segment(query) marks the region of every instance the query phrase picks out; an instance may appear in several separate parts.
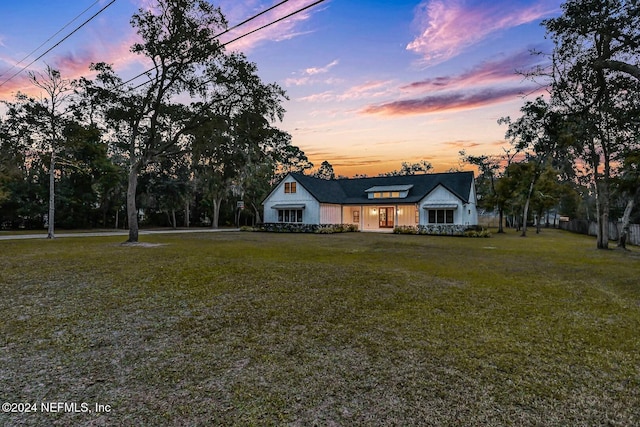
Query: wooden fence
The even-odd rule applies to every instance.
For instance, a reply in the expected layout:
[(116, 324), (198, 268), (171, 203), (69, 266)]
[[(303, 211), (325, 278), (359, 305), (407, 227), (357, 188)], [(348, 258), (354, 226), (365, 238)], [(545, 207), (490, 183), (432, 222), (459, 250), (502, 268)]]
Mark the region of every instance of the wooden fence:
[[(595, 221), (579, 220), (572, 220), (568, 221), (560, 221), (560, 228), (566, 230), (574, 232), (593, 236), (597, 236), (597, 224)], [(640, 224), (630, 224), (629, 235), (627, 239), (627, 244), (640, 245)], [(609, 224), (609, 236), (610, 240), (618, 241), (621, 229), (621, 223), (611, 222)]]

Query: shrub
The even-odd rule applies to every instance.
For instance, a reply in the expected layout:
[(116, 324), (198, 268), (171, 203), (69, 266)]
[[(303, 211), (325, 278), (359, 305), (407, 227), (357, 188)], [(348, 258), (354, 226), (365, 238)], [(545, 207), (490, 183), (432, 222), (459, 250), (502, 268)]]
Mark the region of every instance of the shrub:
[(466, 237), (491, 237), (491, 232), (487, 229), (485, 229), (481, 226), (477, 226), (473, 227), (470, 227), (465, 230), (463, 235)]
[(288, 223), (265, 223), (260, 225), (256, 228), (258, 231), (275, 232), (311, 233), (322, 234), (327, 234), (347, 232), (358, 232), (358, 226), (354, 224), (310, 224)]
[(395, 234), (418, 234), (418, 228), (413, 226), (398, 226), (394, 227), (393, 232)]

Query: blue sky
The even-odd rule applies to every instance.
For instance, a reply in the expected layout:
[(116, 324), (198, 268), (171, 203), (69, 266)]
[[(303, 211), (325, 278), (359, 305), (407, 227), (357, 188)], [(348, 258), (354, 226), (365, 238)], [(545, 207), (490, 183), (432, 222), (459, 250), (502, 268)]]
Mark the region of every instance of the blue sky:
[[(507, 144), (504, 140), (505, 128), (497, 124), (498, 118), (509, 115), (516, 117), (527, 93), (531, 99), (540, 92), (539, 88), (515, 73), (538, 64), (540, 58), (529, 54), (530, 49), (551, 50), (539, 21), (560, 13), (560, 0), (524, 1), (497, 0), (487, 1), (441, 0), (405, 1), (326, 0), (318, 5), (289, 19), (230, 45), (228, 49), (244, 51), (257, 65), (264, 81), (278, 83), (288, 92), (285, 120), (278, 125), (292, 135), (294, 144), (300, 147), (317, 166), (325, 159), (331, 163), (337, 173), (349, 176), (357, 173), (371, 175), (399, 168), (402, 162), (430, 161), (438, 172), (459, 166), (459, 151), (463, 149), (472, 154), (499, 154)], [(30, 62), (109, 2), (105, 0), (24, 0), (0, 7), (0, 83)], [(48, 64), (60, 70), (65, 77), (89, 76), (88, 66), (91, 62), (104, 61), (112, 63), (123, 76), (132, 76), (143, 70), (146, 65), (127, 51), (136, 38), (128, 19), (139, 8), (152, 4), (152, 0), (117, 0), (100, 15), (29, 68), (34, 71), (42, 70)], [(223, 0), (216, 2), (232, 26), (278, 1), (251, 0), (245, 1)], [(239, 31), (248, 30), (310, 4), (314, 0), (290, 0)], [(18, 90), (33, 92), (21, 74), (0, 87), (0, 98), (7, 99)], [(13, 66), (88, 7), (87, 12), (12, 71)]]

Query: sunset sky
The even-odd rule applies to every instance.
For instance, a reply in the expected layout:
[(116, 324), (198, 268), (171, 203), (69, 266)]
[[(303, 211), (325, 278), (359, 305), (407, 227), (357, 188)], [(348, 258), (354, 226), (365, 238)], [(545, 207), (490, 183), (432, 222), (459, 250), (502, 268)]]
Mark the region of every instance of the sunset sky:
[[(497, 124), (499, 117), (516, 117), (525, 99), (533, 99), (541, 88), (515, 73), (537, 65), (542, 58), (530, 54), (531, 49), (551, 51), (540, 20), (560, 14), (560, 0), (498, 0), (484, 1), (440, 0), (422, 1), (327, 0), (280, 23), (230, 44), (227, 49), (243, 51), (257, 66), (264, 81), (279, 83), (288, 93), (285, 119), (278, 126), (291, 134), (293, 144), (301, 148), (316, 166), (327, 159), (341, 175), (367, 174), (371, 175), (400, 168), (401, 163), (429, 160), (438, 172), (459, 166), (459, 151), (464, 149), (471, 154), (499, 154), (507, 145), (504, 139), (505, 127)], [(9, 100), (17, 90), (34, 93), (26, 80), (26, 71), (7, 80), (108, 4), (112, 0), (23, 0), (0, 5), (0, 99)], [(112, 63), (123, 78), (131, 77), (149, 67), (128, 49), (137, 38), (129, 23), (132, 14), (152, 0), (117, 0), (95, 18), (30, 66), (27, 70), (42, 71), (47, 64), (59, 70), (65, 78), (89, 77), (88, 64), (101, 61)], [(217, 2), (231, 26), (279, 2), (275, 0), (222, 0)], [(223, 37), (226, 41), (310, 4), (316, 0), (289, 0), (269, 13)]]

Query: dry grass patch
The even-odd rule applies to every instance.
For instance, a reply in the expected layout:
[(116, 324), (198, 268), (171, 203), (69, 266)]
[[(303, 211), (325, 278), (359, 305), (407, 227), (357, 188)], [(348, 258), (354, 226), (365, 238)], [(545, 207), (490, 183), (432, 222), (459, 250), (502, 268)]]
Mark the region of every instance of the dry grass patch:
[(513, 234), (493, 236), (492, 240), (356, 233), (327, 235), (228, 233), (150, 236), (143, 239), (154, 248), (123, 247), (115, 237), (0, 242), (0, 286), (4, 297), (0, 302), (4, 320), (0, 325), (0, 388), (3, 400), (18, 402), (64, 401), (110, 404), (111, 413), (3, 414), (5, 425), (496, 425), (632, 425), (640, 423), (640, 303), (638, 252), (596, 251), (592, 239), (546, 229), (541, 235), (522, 239)]

